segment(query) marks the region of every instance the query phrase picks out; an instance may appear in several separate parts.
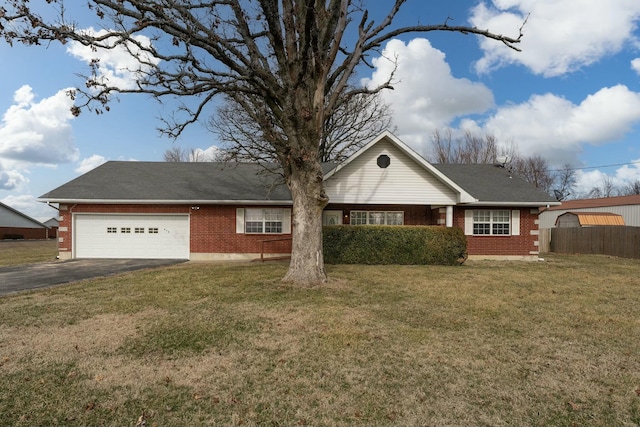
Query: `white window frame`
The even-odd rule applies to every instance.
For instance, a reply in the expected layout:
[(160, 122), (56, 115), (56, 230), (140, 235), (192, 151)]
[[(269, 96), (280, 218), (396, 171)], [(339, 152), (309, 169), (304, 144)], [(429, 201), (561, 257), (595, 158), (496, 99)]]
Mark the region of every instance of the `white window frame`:
[(375, 211), (353, 210), (350, 213), (350, 225), (404, 225), (404, 211)]
[[(478, 237), (487, 236), (502, 237), (507, 236), (520, 235), (520, 210), (496, 209), (467, 209), (465, 212), (465, 234)], [(484, 225), (488, 228), (488, 233), (478, 233), (480, 223)], [(505, 224), (508, 228), (507, 232), (499, 233), (500, 229), (504, 230)]]
[(291, 209), (285, 208), (236, 208), (236, 232), (244, 234), (257, 234), (278, 235), (291, 233)]

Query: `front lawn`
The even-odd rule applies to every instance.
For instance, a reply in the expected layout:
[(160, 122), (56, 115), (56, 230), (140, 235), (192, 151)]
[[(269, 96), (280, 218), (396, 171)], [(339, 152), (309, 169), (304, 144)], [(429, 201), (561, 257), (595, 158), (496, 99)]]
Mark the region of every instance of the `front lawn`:
[(82, 282), (53, 289), (0, 298), (0, 420), (7, 425), (133, 425), (144, 418), (147, 426), (220, 424), (247, 425), (640, 425), (640, 265), (639, 261), (593, 256), (555, 256), (543, 262), (468, 262), (459, 267), (383, 266), (328, 266), (331, 284), (319, 289), (297, 289), (280, 283), (286, 264), (244, 264), (224, 265), (191, 263)]
[(55, 261), (58, 253), (57, 248), (57, 242), (54, 238), (47, 240), (0, 240), (0, 267), (20, 265), (34, 263)]

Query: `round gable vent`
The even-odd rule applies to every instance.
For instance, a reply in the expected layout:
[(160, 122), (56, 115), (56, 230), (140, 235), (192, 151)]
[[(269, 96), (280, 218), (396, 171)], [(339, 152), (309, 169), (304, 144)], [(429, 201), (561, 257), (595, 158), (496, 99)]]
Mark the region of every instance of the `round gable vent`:
[(390, 158), (388, 155), (382, 154), (377, 159), (377, 165), (381, 168), (387, 168), (390, 164)]

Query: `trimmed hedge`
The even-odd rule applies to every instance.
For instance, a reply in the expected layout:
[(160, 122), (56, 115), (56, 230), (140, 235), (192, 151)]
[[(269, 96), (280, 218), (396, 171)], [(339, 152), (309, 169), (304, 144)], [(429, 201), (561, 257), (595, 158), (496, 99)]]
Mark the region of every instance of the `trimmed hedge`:
[(329, 264), (407, 264), (430, 265), (460, 265), (467, 259), (467, 242), (462, 229), (456, 227), (450, 228), (438, 226), (350, 226), (324, 226), (323, 233), (324, 261)]
[(2, 238), (2, 240), (20, 240), (24, 239), (24, 235), (18, 234), (4, 234)]

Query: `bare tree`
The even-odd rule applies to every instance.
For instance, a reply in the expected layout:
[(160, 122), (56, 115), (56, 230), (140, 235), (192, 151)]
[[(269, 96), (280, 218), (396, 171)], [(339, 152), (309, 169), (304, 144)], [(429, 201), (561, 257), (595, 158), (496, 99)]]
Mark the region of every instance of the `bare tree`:
[(611, 176), (605, 175), (602, 179), (601, 184), (593, 187), (586, 193), (585, 197), (590, 198), (602, 198), (618, 196), (640, 195), (640, 179), (636, 179), (633, 181), (618, 185), (615, 184)]
[(504, 166), (536, 187), (547, 193), (557, 193), (553, 190), (558, 186), (561, 192), (568, 193), (571, 186), (575, 185), (575, 172), (567, 166), (563, 173), (551, 170), (547, 161), (540, 156), (524, 156), (519, 153), (515, 145), (501, 146), (493, 135), (478, 136), (469, 131), (465, 131), (462, 137), (454, 138), (451, 129), (441, 132), (436, 130), (432, 136), (433, 154), (430, 158), (437, 163), (482, 164), (491, 164), (504, 163), (498, 157), (505, 157)]
[[(372, 94), (359, 94), (346, 98), (345, 102), (340, 104), (333, 115), (326, 117), (319, 152), (320, 162), (338, 162), (344, 160), (379, 134), (384, 130), (392, 128), (392, 110), (382, 99), (379, 92)], [(217, 114), (211, 117), (208, 122), (208, 128), (215, 133), (225, 148), (225, 153), (232, 159), (243, 161), (277, 162), (277, 153), (271, 148), (262, 135), (260, 126), (252, 118), (248, 117), (244, 109), (232, 99), (227, 98), (222, 106), (218, 107)], [(353, 90), (350, 86), (346, 90)]]
[(576, 182), (575, 169), (571, 165), (567, 163), (563, 167), (562, 169), (555, 171), (555, 181), (553, 189), (553, 196), (559, 201), (565, 200), (570, 197), (574, 189)]
[(513, 172), (520, 176), (525, 180), (533, 185), (537, 188), (547, 193), (551, 193), (553, 185), (556, 179), (555, 174), (551, 172), (547, 161), (540, 156), (535, 155), (530, 157), (517, 156), (513, 159), (511, 165)]
[(496, 138), (492, 135), (478, 136), (469, 131), (465, 131), (461, 138), (454, 139), (451, 130), (447, 129), (442, 133), (437, 129), (432, 136), (432, 140), (434, 155), (432, 158), (435, 163), (446, 163), (479, 164), (494, 163), (499, 154), (504, 154), (499, 152)]
[(163, 156), (164, 162), (206, 162), (221, 161), (226, 159), (226, 153), (221, 150), (217, 150), (214, 154), (209, 154), (204, 150), (197, 148), (185, 148), (177, 146), (174, 146), (164, 151)]
[(498, 162), (498, 157), (504, 157), (510, 161), (519, 156), (517, 149), (513, 144), (499, 146), (496, 136), (489, 134), (480, 136), (470, 131), (465, 131), (461, 137), (454, 138), (451, 129), (446, 129), (443, 133), (436, 129), (431, 138), (434, 154), (429, 157), (434, 163), (486, 164), (494, 163)]
[[(17, 42), (34, 45), (57, 41), (64, 43), (74, 41), (96, 50), (124, 48), (140, 63), (135, 87), (117, 87), (101, 76), (99, 59), (91, 63), (93, 74), (87, 77), (84, 88), (70, 92), (77, 103), (72, 112), (77, 115), (83, 109), (105, 112), (113, 95), (119, 93), (145, 93), (157, 98), (176, 97), (183, 101), (175, 116), (164, 121), (163, 133), (176, 138), (187, 126), (198, 121), (210, 102), (222, 94), (233, 100), (259, 127), (264, 140), (277, 159), (293, 199), (293, 238), (291, 263), (284, 280), (304, 285), (326, 282), (322, 248), (322, 210), (329, 201), (324, 189), (320, 151), (326, 122), (348, 98), (370, 95), (392, 87), (393, 74), (380, 87), (346, 89), (357, 67), (368, 64), (368, 57), (381, 48), (383, 43), (401, 34), (443, 31), (477, 35), (496, 40), (515, 50), (522, 37), (522, 29), (513, 37), (495, 34), (485, 29), (448, 25), (449, 19), (440, 24), (392, 28), (392, 22), (407, 0), (388, 1), (388, 13), (377, 21), (370, 17), (364, 1), (346, 0), (203, 0), (198, 2), (186, 0), (89, 0), (85, 3), (99, 18), (105, 31), (87, 31), (68, 18), (63, 0), (51, 0), (32, 8), (30, 0), (6, 0), (0, 8), (0, 37), (11, 44)], [(141, 41), (140, 35), (151, 36), (152, 44)], [(43, 18), (59, 11), (54, 19)], [(47, 7), (54, 7), (43, 14), (39, 13)]]
[(163, 158), (165, 162), (188, 162), (188, 153), (182, 148), (177, 146), (173, 146), (165, 151), (163, 154)]
[(605, 175), (602, 179), (602, 181), (600, 185), (592, 187), (587, 196), (589, 198), (604, 198), (616, 196), (618, 194), (617, 189), (611, 177)]
[(320, 146), (320, 157), (322, 162), (335, 162), (344, 160), (384, 130), (392, 128), (392, 110), (382, 99), (379, 93), (365, 94), (361, 93), (351, 97), (345, 98), (344, 102), (340, 103), (337, 108), (335, 114), (327, 117), (322, 142)]
[(619, 195), (625, 196), (634, 195), (640, 195), (640, 179), (635, 179), (635, 180), (624, 185), (619, 191)]

